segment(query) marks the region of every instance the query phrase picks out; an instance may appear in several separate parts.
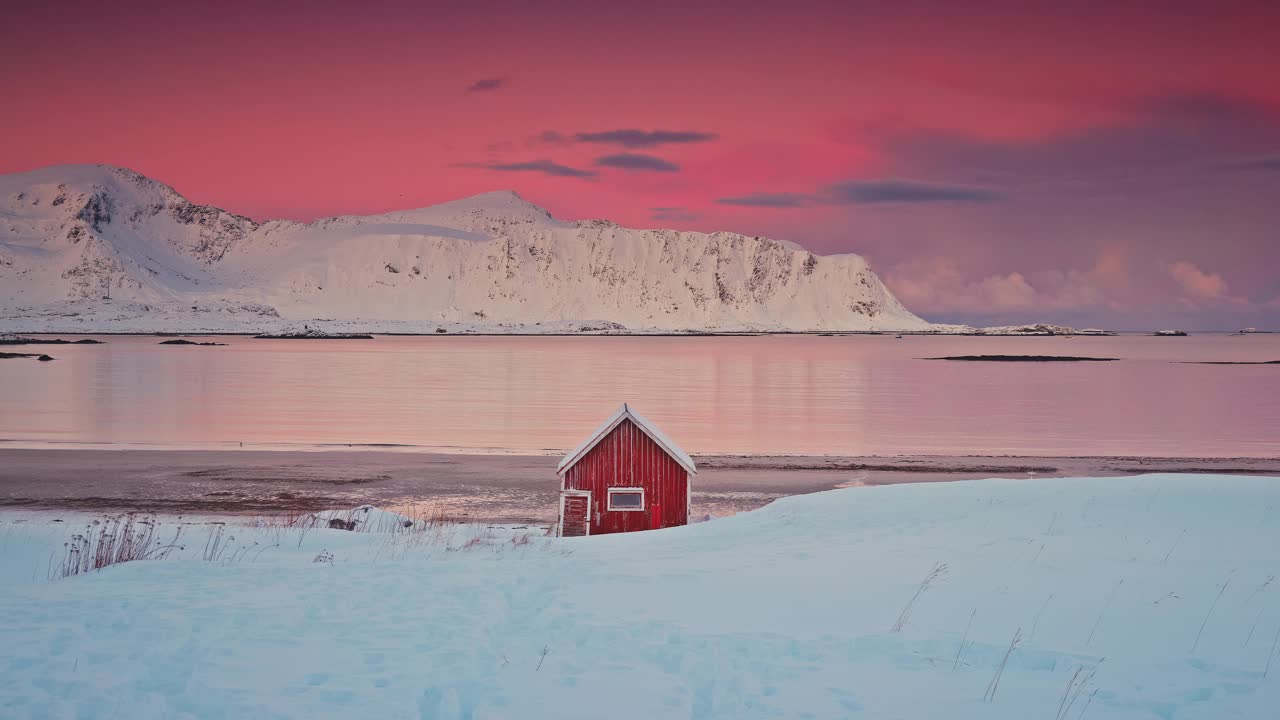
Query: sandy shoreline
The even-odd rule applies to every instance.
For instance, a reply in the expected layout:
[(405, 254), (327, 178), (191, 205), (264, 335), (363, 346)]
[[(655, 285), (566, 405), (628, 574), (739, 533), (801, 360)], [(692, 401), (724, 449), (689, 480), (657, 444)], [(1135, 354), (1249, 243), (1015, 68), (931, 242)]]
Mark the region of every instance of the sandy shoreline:
[[(554, 519), (557, 457), (521, 455), (464, 455), (375, 451), (330, 451), (25, 449), (1, 448), (0, 453), (0, 507), (16, 508), (252, 515), (370, 504), (388, 507), (431, 506), (478, 520), (501, 522), (546, 522)], [(843, 457), (822, 456), (700, 456), (694, 495), (694, 512), (720, 515), (756, 508), (779, 497), (843, 487), (1003, 477), (1117, 476), (1155, 472), (1187, 472), (1280, 475), (1280, 458), (1031, 457), (947, 456)]]

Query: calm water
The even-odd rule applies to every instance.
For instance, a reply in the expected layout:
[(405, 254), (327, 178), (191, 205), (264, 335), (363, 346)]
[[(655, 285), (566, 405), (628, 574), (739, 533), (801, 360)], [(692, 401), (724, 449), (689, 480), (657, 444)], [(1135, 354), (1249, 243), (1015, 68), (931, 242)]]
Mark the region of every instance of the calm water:
[[(691, 452), (747, 454), (964, 454), (1270, 456), (1280, 454), (1280, 366), (1182, 364), (1207, 360), (1280, 360), (1280, 335), (1201, 335), (1186, 337), (1035, 338), (804, 336), (648, 338), (596, 337), (382, 337), (369, 341), (291, 341), (220, 338), (228, 347), (162, 347), (155, 337), (101, 337), (107, 345), (31, 347), (58, 361), (0, 360), (0, 438), (20, 446), (57, 443), (232, 447), (398, 444), (424, 449), (478, 452), (544, 452), (572, 447), (625, 399), (654, 420)], [(968, 363), (918, 359), (959, 354), (1065, 354), (1119, 357), (1114, 363)]]

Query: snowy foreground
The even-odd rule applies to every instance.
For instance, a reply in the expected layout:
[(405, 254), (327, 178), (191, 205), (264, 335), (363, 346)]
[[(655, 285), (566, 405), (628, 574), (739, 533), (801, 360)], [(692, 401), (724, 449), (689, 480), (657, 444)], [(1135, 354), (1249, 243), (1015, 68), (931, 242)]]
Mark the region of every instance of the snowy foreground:
[(207, 562), (209, 526), (188, 526), (182, 552), (56, 581), (47, 580), (51, 556), (80, 524), (9, 514), (0, 518), (0, 717), (9, 718), (755, 718), (1274, 718), (1280, 705), (1280, 658), (1267, 665), (1280, 629), (1279, 478), (1153, 475), (1134, 478), (979, 481), (848, 489), (780, 500), (762, 510), (668, 531), (560, 540), (524, 531), (442, 526), (414, 533), (228, 528), (219, 559)]

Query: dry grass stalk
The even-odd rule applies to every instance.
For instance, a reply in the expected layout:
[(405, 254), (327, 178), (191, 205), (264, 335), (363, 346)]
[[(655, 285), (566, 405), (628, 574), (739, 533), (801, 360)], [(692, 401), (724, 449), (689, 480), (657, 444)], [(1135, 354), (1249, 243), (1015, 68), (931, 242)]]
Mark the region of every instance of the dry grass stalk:
[(1258, 624), (1267, 606), (1263, 605), (1257, 613), (1244, 642), (1242, 647), (1246, 647), (1250, 644), (1251, 640), (1255, 633)]
[(1010, 644), (995, 674), (990, 682), (984, 695), (984, 701), (989, 702), (993, 702), (997, 692), (999, 683), (1008, 661), (1011, 655), (1021, 640), (1021, 628), (1019, 627), (1013, 636)]
[(1103, 617), (1113, 602), (1120, 588), (1124, 582), (1123, 577), (1117, 584), (1110, 595), (1107, 601), (1101, 610), (1089, 635), (1086, 642), (1086, 646), (1090, 645)]
[(231, 547), (236, 537), (232, 536), (223, 537), (225, 525), (218, 524), (211, 530), (201, 557), (206, 562), (215, 562), (230, 559), (229, 555), (235, 555)]
[(967, 624), (959, 647), (957, 651), (956, 657), (953, 663), (953, 671), (957, 669), (963, 652), (965, 648), (966, 643), (971, 626), (976, 614), (977, 608), (975, 608), (971, 614)]
[(1184, 527), (1177, 537), (1160, 563), (1166, 565), (1172, 554), (1187, 531)]
[(908, 620), (917, 602), (931, 586), (945, 576), (948, 569), (947, 563), (937, 562), (917, 588), (913, 595), (903, 608), (897, 620), (891, 628), (891, 632), (901, 632)]
[[(1097, 671), (1098, 665), (1093, 665), (1086, 674), (1084, 665), (1080, 665), (1073, 674), (1063, 694), (1055, 720), (1065, 720), (1074, 705), (1085, 688), (1092, 680)], [(1083, 715), (1084, 709), (1083, 707), (1080, 714)]]
[(1091, 704), (1099, 689), (1095, 688), (1091, 692), (1080, 712), (1077, 716), (1077, 720), (1082, 720), (1088, 708)]
[(539, 662), (534, 672), (538, 672), (542, 666), (545, 659), (549, 652), (549, 646), (544, 645)]
[(1206, 626), (1215, 608), (1225, 591), (1230, 582), (1235, 570), (1232, 570), (1220, 588), (1218, 593), (1211, 604), (1201, 625), (1194, 642), (1191, 651), (1193, 655), (1196, 651), (1200, 640)]
[(1038, 624), (1042, 614), (1053, 597), (1053, 593), (1050, 593), (1039, 609), (1033, 621), (1033, 626), (1030, 634), (1029, 639), (1033, 641), (1035, 637)]
[(1263, 678), (1267, 677), (1276, 651), (1277, 643), (1280, 643), (1280, 628), (1278, 628), (1270, 651), (1264, 671)]
[(1246, 600), (1245, 605), (1252, 601), (1252, 599), (1260, 593), (1266, 591), (1275, 579), (1275, 575), (1269, 575), (1262, 584), (1254, 590)]

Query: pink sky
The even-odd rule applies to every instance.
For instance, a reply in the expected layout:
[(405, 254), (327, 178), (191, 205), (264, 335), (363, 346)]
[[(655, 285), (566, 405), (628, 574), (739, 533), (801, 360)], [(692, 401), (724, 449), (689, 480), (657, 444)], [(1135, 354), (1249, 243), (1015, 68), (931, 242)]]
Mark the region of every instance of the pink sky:
[(0, 173), (62, 163), (101, 162), (130, 167), (172, 185), (190, 198), (262, 219), (374, 212), (423, 205), (508, 187), (564, 218), (606, 217), (627, 225), (737, 231), (795, 240), (818, 252), (862, 252), (909, 306), (931, 319), (988, 322), (1045, 320), (1116, 327), (1280, 325), (1280, 13), (1266, 4), (1076, 3), (1071, 10), (1034, 11), (1029, 3), (648, 3), (627, 5), (575, 2), (382, 3), (229, 3), (214, 11), (167, 3), (32, 3), (9, 11), (0, 36)]

